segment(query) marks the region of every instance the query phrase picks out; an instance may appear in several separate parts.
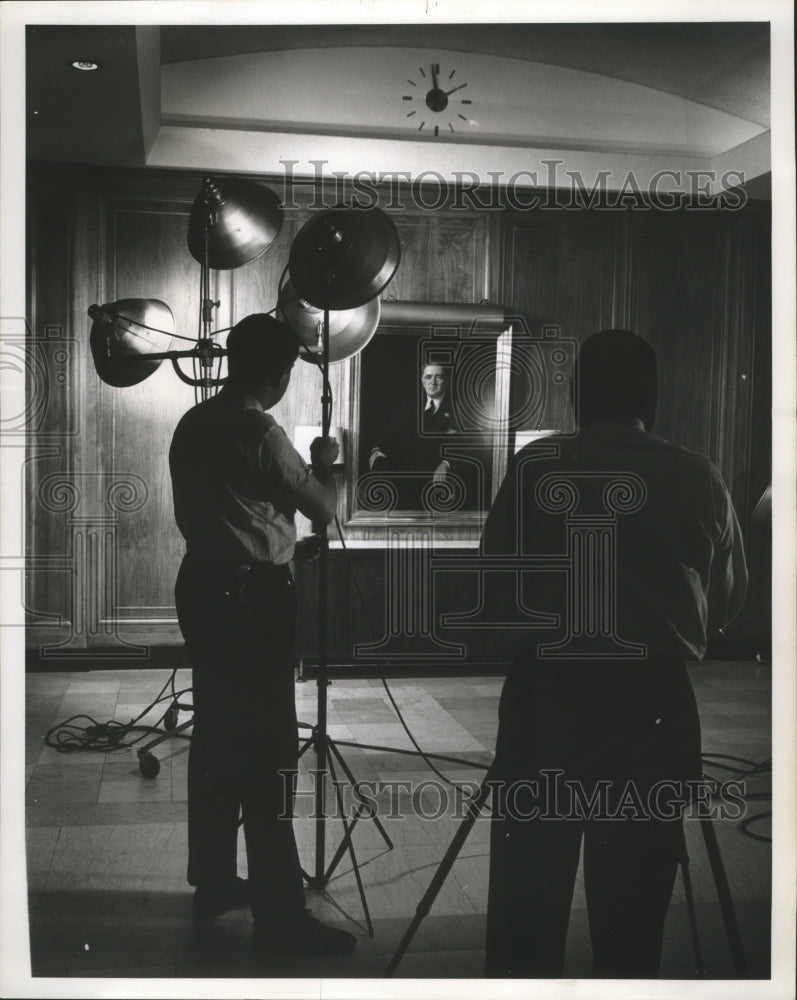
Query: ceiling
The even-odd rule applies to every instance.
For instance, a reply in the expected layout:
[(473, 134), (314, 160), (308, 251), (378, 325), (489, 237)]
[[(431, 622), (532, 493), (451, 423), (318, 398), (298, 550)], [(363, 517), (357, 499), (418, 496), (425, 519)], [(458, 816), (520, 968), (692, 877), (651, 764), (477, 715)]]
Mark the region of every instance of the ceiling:
[[(262, 171), (295, 149), (348, 151), (347, 169), (360, 158), (419, 164), (526, 163), (532, 152), (568, 151), (572, 162), (596, 165), (634, 155), (657, 167), (727, 162), (728, 153), (744, 151), (748, 178), (766, 186), (770, 118), (769, 25), (765, 23), (717, 23), (495, 24), (119, 26), (75, 25), (29, 25), (27, 32), (27, 134), (29, 159), (123, 166), (187, 166)], [(431, 112), (424, 100), (434, 63), (458, 90), (443, 113)], [(76, 72), (69, 62), (87, 57), (101, 64), (97, 73)]]
[(164, 64), (235, 55), (311, 48), (392, 46), (404, 48), (477, 53), (580, 70), (638, 84), (681, 97), (769, 126), (769, 26), (765, 23), (732, 23), (648, 24), (571, 24), (323, 25), (258, 25), (214, 27), (165, 26), (161, 30), (161, 59)]

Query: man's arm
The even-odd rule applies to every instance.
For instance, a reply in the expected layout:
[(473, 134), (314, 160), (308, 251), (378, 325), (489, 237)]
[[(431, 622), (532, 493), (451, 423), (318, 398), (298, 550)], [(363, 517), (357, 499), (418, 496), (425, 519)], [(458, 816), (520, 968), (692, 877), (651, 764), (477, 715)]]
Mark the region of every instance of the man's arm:
[(332, 467), (339, 451), (339, 446), (333, 438), (319, 438), (314, 439), (310, 447), (312, 473), (298, 491), (295, 500), (297, 509), (314, 523), (328, 524), (334, 519), (337, 508), (337, 493)]

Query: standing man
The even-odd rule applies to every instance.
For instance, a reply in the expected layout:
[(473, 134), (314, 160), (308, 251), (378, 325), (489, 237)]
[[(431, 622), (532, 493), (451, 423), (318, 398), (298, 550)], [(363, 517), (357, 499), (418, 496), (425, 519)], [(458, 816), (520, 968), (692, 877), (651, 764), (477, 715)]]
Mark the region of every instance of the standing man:
[(579, 430), (575, 437), (540, 441), (524, 448), (515, 457), (486, 522), (482, 542), (485, 554), (517, 557), (523, 607), (547, 615), (547, 626), (526, 634), (506, 680), (499, 709), (487, 923), (487, 976), (561, 978), (572, 895), (583, 837), (585, 885), (596, 978), (649, 978), (658, 976), (664, 923), (683, 846), (682, 814), (702, 773), (699, 718), (685, 663), (703, 658), (709, 637), (742, 609), (747, 577), (738, 523), (725, 483), (710, 461), (651, 434), (657, 399), (656, 355), (650, 345), (626, 330), (609, 330), (591, 336), (580, 350), (571, 389)]
[[(250, 905), (254, 920), (254, 947), (265, 954), (288, 952), (333, 954), (350, 951), (356, 943), (352, 934), (320, 924), (305, 908), (303, 884), (291, 818), (298, 743), (294, 693), (294, 640), (296, 600), (290, 565), (297, 549), (294, 515), (297, 509), (315, 522), (330, 523), (336, 511), (336, 491), (331, 468), (337, 454), (337, 442), (317, 437), (311, 447), (311, 468), (302, 460), (268, 410), (284, 396), (298, 352), (298, 340), (289, 328), (265, 314), (250, 315), (235, 326), (227, 339), (229, 379), (216, 396), (194, 407), (179, 422), (171, 444), (170, 463), (176, 520), (187, 546), (175, 587), (177, 613), (193, 669), (194, 721), (188, 768), (188, 882), (196, 887), (192, 906), (195, 919), (212, 919), (234, 907)], [(249, 879), (237, 878), (236, 867), (239, 810), (243, 818)]]

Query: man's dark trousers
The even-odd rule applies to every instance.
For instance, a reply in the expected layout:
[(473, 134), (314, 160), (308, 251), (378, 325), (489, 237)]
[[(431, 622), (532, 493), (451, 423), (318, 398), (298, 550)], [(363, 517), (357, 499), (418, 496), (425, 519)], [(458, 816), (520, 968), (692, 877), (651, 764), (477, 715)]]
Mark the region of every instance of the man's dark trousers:
[[(694, 696), (682, 662), (549, 663), (528, 661), (516, 664), (505, 685), (501, 700), (499, 737), (496, 751), (487, 932), (486, 975), (498, 978), (562, 978), (568, 925), (582, 837), (584, 841), (584, 876), (593, 955), (593, 974), (599, 978), (654, 978), (658, 975), (663, 927), (683, 846), (680, 810), (669, 786), (654, 798), (651, 793), (664, 780), (682, 784), (700, 777), (700, 728)], [(577, 782), (587, 803), (600, 780), (608, 781), (608, 818), (599, 818), (576, 804), (565, 782)], [(625, 793), (630, 781), (641, 799), (645, 816)]]
[(294, 638), (296, 607), (295, 587), (288, 567), (254, 566), (249, 568), (209, 565), (187, 556), (181, 567), (175, 589), (178, 617), (192, 664), (194, 720), (188, 770), (189, 884), (221, 887), (235, 877), (239, 812), (243, 818), (253, 915), (262, 924), (277, 924), (304, 911), (302, 879), (291, 819), (298, 741), (294, 691)]

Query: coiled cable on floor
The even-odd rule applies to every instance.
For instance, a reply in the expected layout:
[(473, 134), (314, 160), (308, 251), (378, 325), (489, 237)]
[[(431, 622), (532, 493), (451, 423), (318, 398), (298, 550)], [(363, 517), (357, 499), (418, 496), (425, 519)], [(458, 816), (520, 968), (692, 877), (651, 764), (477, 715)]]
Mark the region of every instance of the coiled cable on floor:
[[(190, 687), (178, 691), (174, 683), (179, 663), (179, 658), (155, 699), (142, 710), (136, 717), (125, 723), (113, 719), (101, 722), (85, 714), (77, 714), (50, 728), (44, 738), (44, 743), (58, 752), (65, 753), (80, 751), (92, 751), (105, 753), (129, 750), (150, 734), (162, 732), (161, 726), (173, 710), (174, 705), (182, 695), (190, 691)], [(168, 701), (169, 705), (154, 724), (140, 724), (141, 720), (160, 704)], [(183, 738), (189, 739), (188, 734), (175, 733)], [(164, 693), (170, 688), (170, 694)], [(79, 724), (82, 719), (85, 724)]]

